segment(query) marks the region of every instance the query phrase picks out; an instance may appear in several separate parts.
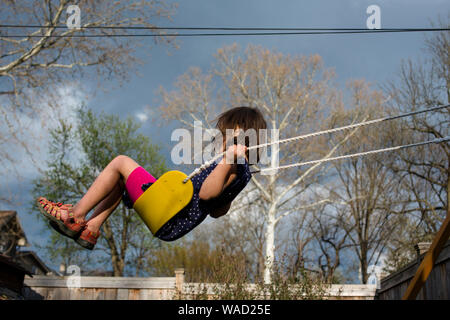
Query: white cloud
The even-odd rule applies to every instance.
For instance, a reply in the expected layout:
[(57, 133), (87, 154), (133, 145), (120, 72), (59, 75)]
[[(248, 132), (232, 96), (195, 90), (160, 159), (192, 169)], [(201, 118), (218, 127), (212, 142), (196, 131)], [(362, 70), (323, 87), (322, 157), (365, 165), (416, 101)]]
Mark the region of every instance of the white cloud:
[(156, 109), (149, 107), (151, 106), (146, 105), (142, 107), (141, 106), (140, 110), (137, 110), (134, 114), (137, 119), (142, 122), (145, 122), (153, 117), (157, 116), (158, 113)]
[(146, 122), (147, 121), (149, 117), (148, 116), (145, 112), (137, 112), (135, 115), (138, 120), (142, 122)]
[[(56, 128), (59, 124), (59, 119), (64, 119), (69, 121), (73, 126), (75, 130), (77, 125), (75, 109), (80, 106), (86, 100), (84, 91), (81, 87), (74, 83), (57, 86), (47, 97), (33, 97), (33, 92), (28, 92), (29, 97), (33, 100), (33, 108), (32, 112), (23, 112), (13, 111), (8, 107), (9, 101), (3, 100), (1, 102), (3, 106), (2, 122), (7, 116), (10, 120), (11, 127), (4, 126), (0, 127), (0, 137), (5, 138), (1, 142), (1, 147), (8, 151), (14, 161), (2, 161), (2, 165), (3, 169), (0, 173), (4, 184), (12, 183), (17, 181), (15, 170), (22, 177), (27, 179), (36, 177), (38, 172), (36, 165), (42, 170), (46, 170), (46, 162), (48, 158), (48, 154), (50, 137), (49, 130)], [(21, 141), (28, 146), (31, 154), (27, 153), (25, 149), (18, 141)], [(16, 133), (17, 139), (12, 138), (11, 131)]]

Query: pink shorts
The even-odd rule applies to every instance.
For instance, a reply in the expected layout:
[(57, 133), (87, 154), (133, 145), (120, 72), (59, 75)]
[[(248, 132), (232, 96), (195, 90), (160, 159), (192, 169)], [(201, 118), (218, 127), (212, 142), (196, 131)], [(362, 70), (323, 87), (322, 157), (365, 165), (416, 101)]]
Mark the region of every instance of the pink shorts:
[(155, 178), (142, 167), (138, 167), (132, 171), (127, 180), (125, 186), (133, 205), (137, 199), (143, 194), (142, 185), (150, 182), (153, 183), (158, 179)]

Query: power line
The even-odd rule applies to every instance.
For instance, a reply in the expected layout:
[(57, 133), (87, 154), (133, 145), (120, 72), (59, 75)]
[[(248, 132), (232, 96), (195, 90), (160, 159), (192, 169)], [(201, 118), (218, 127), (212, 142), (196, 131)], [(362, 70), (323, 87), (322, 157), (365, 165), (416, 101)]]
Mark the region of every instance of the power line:
[[(128, 34), (72, 34), (52, 35), (48, 36), (44, 35), (3, 35), (0, 37), (9, 38), (67, 38), (65, 37), (78, 38), (131, 37), (159, 37), (163, 36), (184, 37), (196, 37), (239, 36), (275, 36), (298, 35), (334, 35), (338, 34), (387, 33), (429, 32), (446, 31), (450, 31), (450, 28), (406, 28), (376, 29), (346, 28), (251, 28), (217, 27), (123, 27), (119, 26), (103, 27), (83, 27), (77, 30), (78, 31), (93, 29), (144, 30), (218, 30), (224, 31), (228, 30), (239, 31), (260, 31), (258, 32), (243, 32), (199, 33), (148, 33), (138, 34), (134, 33)], [(29, 28), (34, 27), (45, 28), (49, 28), (52, 26), (12, 25), (0, 25), (0, 28)], [(54, 28), (62, 28), (67, 29), (67, 26), (54, 26)], [(296, 31), (294, 32), (285, 32), (287, 31)], [(266, 31), (273, 30), (270, 32)]]
[[(162, 34), (126, 34), (94, 35), (84, 35), (74, 34), (42, 36), (36, 35), (0, 35), (0, 37), (7, 38), (114, 38), (145, 37), (170, 37), (168, 36), (177, 37), (207, 37), (230, 36), (277, 36), (300, 35), (325, 35), (348, 34), (365, 34), (403, 32), (417, 32), (420, 30), (414, 31), (402, 31), (368, 30), (366, 31), (347, 31), (337, 32), (329, 31), (319, 32), (265, 32), (243, 33), (184, 33), (176, 34), (178, 33)], [(450, 31), (450, 29), (440, 29), (438, 30), (423, 30), (426, 31)]]
[[(445, 28), (388, 28), (378, 29), (356, 28), (329, 28), (319, 27), (315, 28), (311, 27), (182, 27), (168, 27), (146, 26), (83, 26), (77, 30), (90, 29), (108, 29), (131, 30), (210, 30), (233, 31), (363, 31), (374, 30), (397, 31), (435, 31), (450, 30)], [(41, 25), (28, 25), (6, 24), (0, 24), (0, 28), (51, 28), (68, 29), (66, 25), (49, 26)]]

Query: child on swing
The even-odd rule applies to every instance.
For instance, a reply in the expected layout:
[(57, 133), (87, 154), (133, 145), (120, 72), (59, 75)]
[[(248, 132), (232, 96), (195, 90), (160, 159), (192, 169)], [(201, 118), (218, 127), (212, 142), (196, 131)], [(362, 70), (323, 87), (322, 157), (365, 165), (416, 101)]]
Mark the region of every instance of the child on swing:
[[(134, 203), (150, 185), (156, 181), (154, 177), (132, 159), (123, 155), (119, 155), (110, 162), (98, 176), (86, 193), (76, 205), (51, 202), (42, 196), (37, 199), (37, 203), (40, 210), (50, 221), (50, 225), (58, 232), (75, 240), (78, 244), (87, 249), (92, 250), (97, 242), (102, 224), (116, 208), (122, 199), (127, 207), (132, 208)], [(247, 146), (239, 144), (235, 144), (227, 148), (225, 157), (215, 162), (209, 167), (191, 179), (194, 187), (194, 194), (189, 204), (172, 218), (156, 232), (155, 236), (164, 241), (173, 241), (185, 235), (197, 226), (209, 215), (215, 218), (225, 215), (228, 211), (234, 198), (241, 192), (251, 179), (251, 174), (249, 168)], [(247, 107), (239, 107), (228, 110), (219, 116), (216, 127), (222, 133), (223, 141), (222, 151), (226, 148), (226, 129), (243, 130), (254, 129), (259, 137), (259, 130), (266, 129), (267, 125), (260, 111), (255, 108)], [(86, 220), (86, 215), (95, 207), (92, 217)], [(235, 162), (237, 158), (244, 158), (244, 164)], [(228, 159), (234, 159), (231, 164)]]

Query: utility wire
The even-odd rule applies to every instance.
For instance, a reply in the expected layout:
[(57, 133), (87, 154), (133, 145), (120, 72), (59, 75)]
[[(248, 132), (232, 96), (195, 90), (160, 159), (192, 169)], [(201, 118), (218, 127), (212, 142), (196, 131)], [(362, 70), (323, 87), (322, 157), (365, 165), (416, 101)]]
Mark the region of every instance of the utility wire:
[[(316, 28), (310, 27), (168, 27), (146, 26), (83, 26), (77, 30), (90, 29), (107, 29), (130, 30), (209, 30), (232, 31), (363, 31), (374, 30), (397, 31), (435, 31), (450, 30), (445, 28), (388, 28), (378, 29), (356, 28), (328, 28), (320, 27)], [(49, 26), (41, 25), (28, 25), (6, 24), (0, 24), (0, 28), (51, 28), (68, 29), (66, 25)]]
[[(229, 27), (145, 27), (103, 26), (87, 26), (75, 30), (82, 31), (93, 29), (145, 30), (198, 30), (243, 31), (260, 31), (258, 32), (243, 32), (199, 33), (161, 33), (157, 34), (153, 33), (133, 34), (78, 34), (52, 35), (48, 36), (42, 35), (3, 35), (4, 38), (61, 38), (65, 37), (82, 38), (126, 37), (155, 37), (168, 36), (181, 37), (242, 36), (272, 36), (295, 35), (344, 34), (377, 33), (394, 33), (450, 31), (450, 28), (396, 28), (374, 29), (348, 28), (251, 28)], [(0, 25), (0, 28), (62, 28), (67, 29), (67, 26), (49, 26), (27, 25)], [(287, 31), (296, 31), (294, 32), (285, 32)]]

